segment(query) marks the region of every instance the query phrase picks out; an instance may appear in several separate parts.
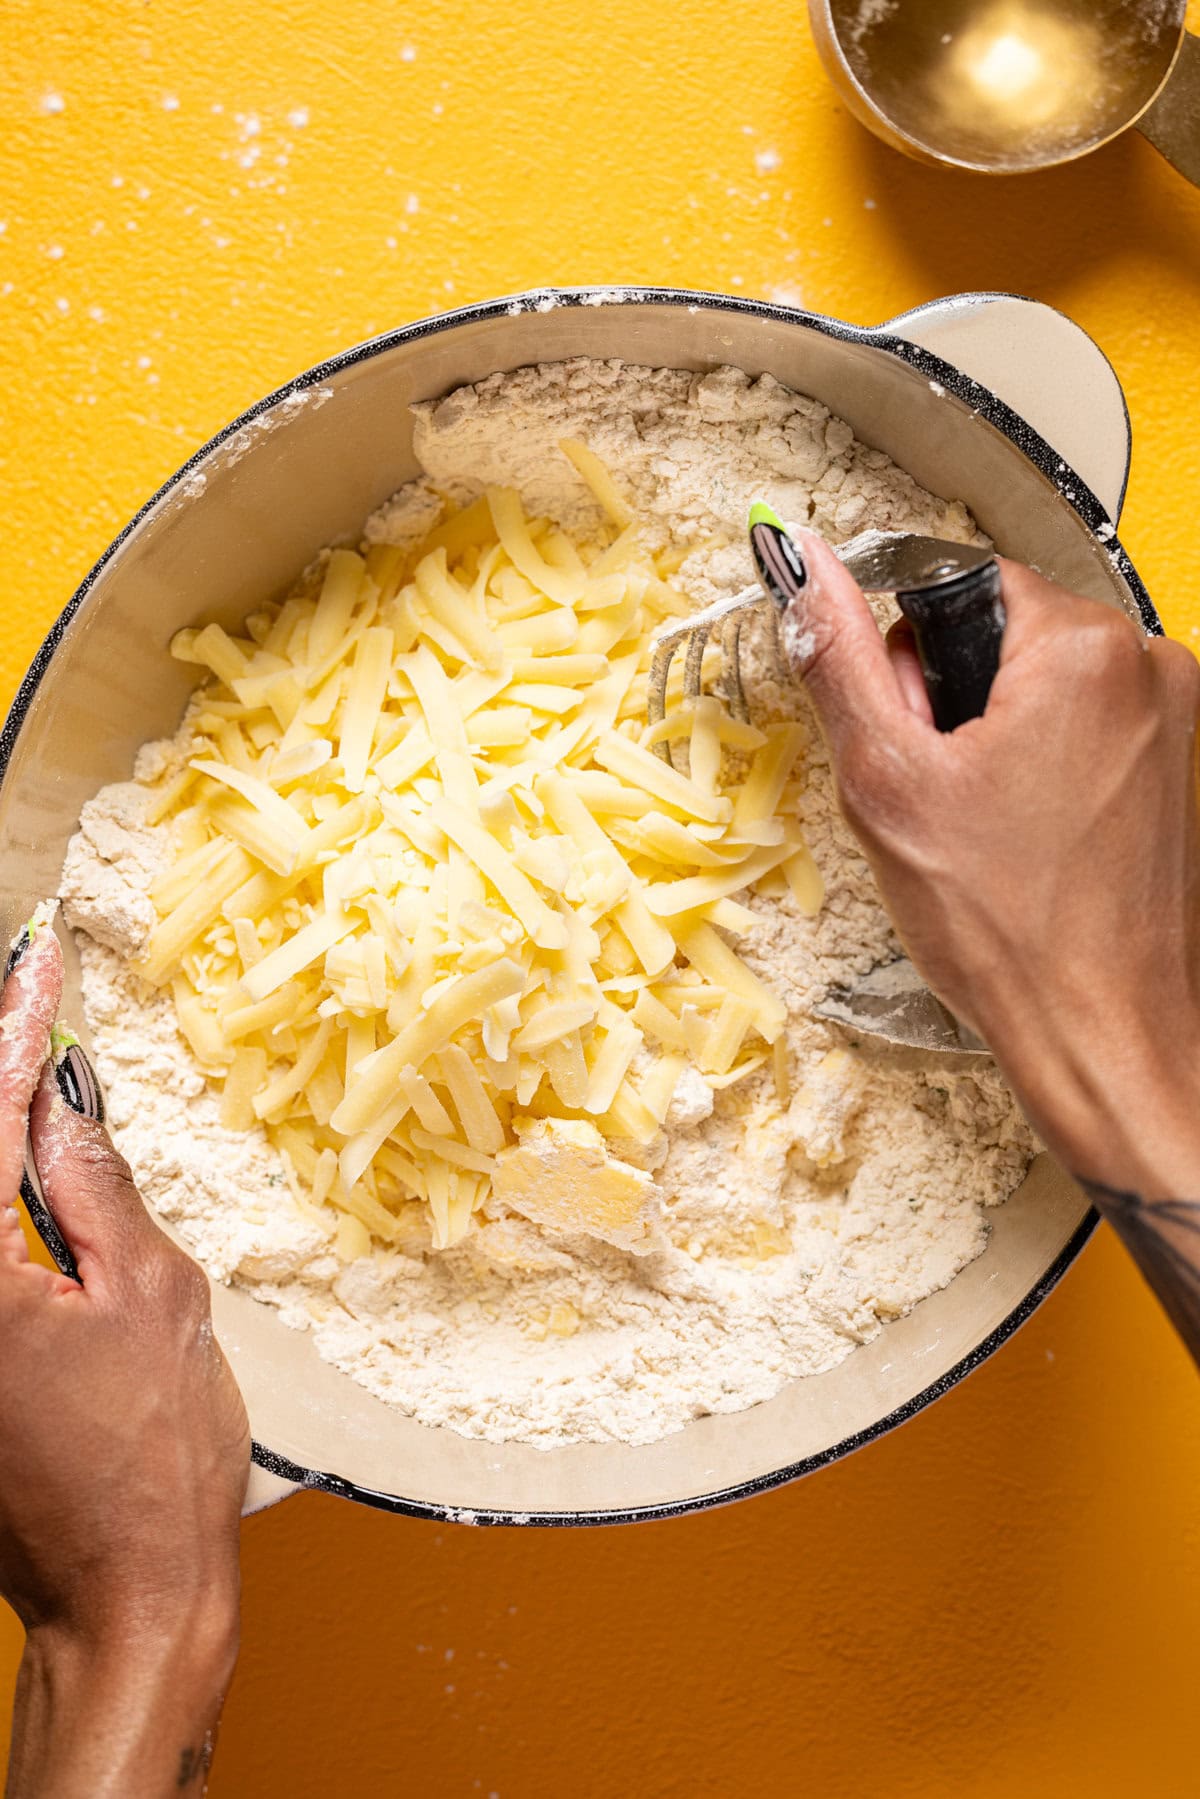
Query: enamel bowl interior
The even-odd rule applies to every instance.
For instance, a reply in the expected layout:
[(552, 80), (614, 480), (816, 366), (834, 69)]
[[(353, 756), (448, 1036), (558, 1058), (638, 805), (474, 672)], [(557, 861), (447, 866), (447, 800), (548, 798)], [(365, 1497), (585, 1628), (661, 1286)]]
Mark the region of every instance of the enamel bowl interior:
[[(936, 493), (964, 500), (1003, 550), (1110, 604), (1135, 610), (1120, 569), (1052, 479), (1004, 431), (954, 392), (954, 372), (913, 361), (887, 348), (894, 340), (778, 309), (705, 297), (661, 294), (602, 304), (563, 303), (548, 311), (496, 303), (391, 335), (327, 365), (229, 430), (158, 495), (84, 586), (68, 623), (51, 634), (5, 732), (8, 764), (0, 792), (0, 891), (10, 930), (55, 884), (82, 804), (104, 783), (127, 778), (140, 743), (176, 729), (191, 677), (166, 651), (176, 629), (214, 615), (230, 628), (263, 599), (279, 594), (323, 544), (354, 538), (367, 514), (416, 472), (408, 405), (496, 371), (581, 355), (695, 369), (726, 363), (773, 376), (824, 403)], [(794, 1383), (754, 1409), (702, 1418), (653, 1446), (589, 1445), (550, 1451), (473, 1440), (416, 1423), (388, 1407), (318, 1357), (309, 1340), (238, 1289), (214, 1289), (215, 1324), (245, 1395), (261, 1460), (331, 1489), (402, 1509), (517, 1521), (579, 1522), (668, 1513), (754, 1490), (826, 1462), (911, 1414), (990, 1352), (1041, 1297), (1087, 1236), (1092, 1220), (1080, 1192), (1043, 1156), (1019, 1192), (994, 1214), (989, 1249), (954, 1281), (826, 1374)], [(77, 964), (69, 945), (64, 1015), (82, 1023)]]

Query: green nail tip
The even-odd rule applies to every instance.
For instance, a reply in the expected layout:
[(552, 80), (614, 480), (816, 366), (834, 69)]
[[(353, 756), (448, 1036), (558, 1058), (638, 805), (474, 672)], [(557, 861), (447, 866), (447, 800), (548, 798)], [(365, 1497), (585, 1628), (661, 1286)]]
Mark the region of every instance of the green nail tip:
[(69, 1027), (56, 1022), (51, 1031), (51, 1049), (56, 1060), (60, 1059), (71, 1048), (79, 1045), (79, 1038)]
[(766, 524), (774, 527), (782, 531), (786, 529), (782, 521), (770, 506), (765, 501), (757, 501), (752, 506), (749, 514), (748, 529), (752, 530), (757, 524)]
[(30, 944), (41, 927), (51, 922), (54, 916), (56, 902), (40, 901), (27, 922), (25, 929)]

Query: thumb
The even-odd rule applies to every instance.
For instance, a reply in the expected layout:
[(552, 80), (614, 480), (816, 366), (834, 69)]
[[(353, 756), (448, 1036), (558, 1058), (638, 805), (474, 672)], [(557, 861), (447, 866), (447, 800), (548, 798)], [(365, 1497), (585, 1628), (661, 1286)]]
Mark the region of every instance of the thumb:
[(804, 678), (835, 758), (861, 733), (894, 735), (913, 719), (885, 645), (863, 591), (829, 545), (815, 532), (799, 528), (789, 537), (765, 507), (756, 507), (752, 516), (751, 545), (762, 584), (783, 609), (781, 622), (784, 653), (796, 672)]
[(30, 1110), (30, 1142), (46, 1203), (76, 1261), (85, 1290), (115, 1286), (161, 1234), (145, 1209), (128, 1165), (111, 1141), (103, 1122), (98, 1083), (79, 1045), (72, 1041), (64, 1048), (56, 1044), (56, 1063), (44, 1067)]

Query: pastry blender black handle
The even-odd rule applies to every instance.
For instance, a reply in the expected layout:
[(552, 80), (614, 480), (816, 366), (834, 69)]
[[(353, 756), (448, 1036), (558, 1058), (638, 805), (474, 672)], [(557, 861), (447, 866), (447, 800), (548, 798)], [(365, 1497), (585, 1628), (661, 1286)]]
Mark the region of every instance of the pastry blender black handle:
[(902, 612), (913, 627), (916, 646), (937, 729), (946, 732), (983, 714), (998, 667), (1006, 619), (999, 566), (993, 559), (951, 581), (895, 595)]

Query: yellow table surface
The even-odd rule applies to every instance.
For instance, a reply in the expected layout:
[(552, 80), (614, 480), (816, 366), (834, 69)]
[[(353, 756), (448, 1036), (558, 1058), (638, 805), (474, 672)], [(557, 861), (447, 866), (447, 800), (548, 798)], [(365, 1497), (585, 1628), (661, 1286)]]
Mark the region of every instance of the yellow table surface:
[[(248, 402), (331, 351), (427, 312), (538, 283), (670, 282), (789, 300), (871, 323), (939, 294), (974, 288), (1024, 292), (1066, 309), (1108, 350), (1130, 396), (1136, 451), (1123, 535), (1172, 633), (1200, 637), (1193, 543), (1200, 478), (1200, 197), (1132, 135), (1084, 163), (1039, 177), (994, 182), (917, 167), (884, 150), (849, 120), (822, 80), (801, 4), (746, 10), (714, 0), (522, 0), (338, 1), (2, 0), (0, 79), (0, 680), (6, 701), (51, 619), (124, 521), (183, 458)], [(210, 1790), (248, 1796), (417, 1794), (435, 1799), (792, 1794), (972, 1799), (1173, 1799), (1194, 1793), (1200, 1461), (1197, 1385), (1182, 1352), (1111, 1236), (1104, 1231), (1033, 1321), (978, 1374), (915, 1422), (828, 1472), (752, 1503), (671, 1523), (584, 1533), (446, 1529), (305, 1495), (245, 1526), (245, 1642)], [(8, 1685), (21, 1649), (17, 1621), (0, 1615), (0, 1674)]]

